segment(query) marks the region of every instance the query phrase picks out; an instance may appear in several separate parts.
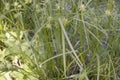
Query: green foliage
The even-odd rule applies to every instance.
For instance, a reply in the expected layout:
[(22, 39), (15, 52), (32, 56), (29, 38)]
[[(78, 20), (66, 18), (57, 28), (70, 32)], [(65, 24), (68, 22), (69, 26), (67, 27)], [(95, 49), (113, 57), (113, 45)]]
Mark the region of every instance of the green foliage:
[(119, 20), (120, 22), (120, 15), (119, 17), (120, 11), (119, 0), (9, 0), (11, 1), (4, 0), (0, 0), (0, 80), (14, 80), (12, 79), (19, 80), (52, 80), (73, 79), (86, 80), (115, 80), (120, 79), (119, 65), (120, 49), (120, 34), (119, 36), (120, 30), (120, 25)]

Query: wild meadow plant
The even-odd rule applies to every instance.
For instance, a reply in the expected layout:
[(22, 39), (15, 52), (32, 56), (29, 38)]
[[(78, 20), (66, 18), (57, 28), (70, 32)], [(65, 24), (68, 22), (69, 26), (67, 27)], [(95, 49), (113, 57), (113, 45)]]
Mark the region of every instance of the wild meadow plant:
[(0, 80), (119, 80), (120, 78), (120, 43), (120, 5), (119, 7), (120, 1), (118, 0), (0, 0)]

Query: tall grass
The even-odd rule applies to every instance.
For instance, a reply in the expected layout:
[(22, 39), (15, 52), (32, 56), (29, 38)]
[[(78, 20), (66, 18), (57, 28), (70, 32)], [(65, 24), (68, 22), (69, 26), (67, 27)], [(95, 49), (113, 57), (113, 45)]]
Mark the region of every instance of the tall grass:
[(119, 64), (120, 60), (119, 55), (120, 57), (120, 43), (119, 39), (120, 37), (119, 30), (120, 22), (119, 24), (120, 18), (119, 0), (108, 0), (103, 1), (99, 0), (11, 0), (9, 1), (5, 0), (1, 0), (0, 3), (0, 80), (11, 80), (15, 79), (22, 80), (108, 80), (119, 80), (120, 78)]

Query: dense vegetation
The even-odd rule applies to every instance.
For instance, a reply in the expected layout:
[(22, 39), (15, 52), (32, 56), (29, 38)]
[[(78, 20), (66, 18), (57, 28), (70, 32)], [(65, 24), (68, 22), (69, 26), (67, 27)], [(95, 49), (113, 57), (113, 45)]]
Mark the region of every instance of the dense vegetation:
[(120, 0), (0, 0), (0, 80), (120, 80)]

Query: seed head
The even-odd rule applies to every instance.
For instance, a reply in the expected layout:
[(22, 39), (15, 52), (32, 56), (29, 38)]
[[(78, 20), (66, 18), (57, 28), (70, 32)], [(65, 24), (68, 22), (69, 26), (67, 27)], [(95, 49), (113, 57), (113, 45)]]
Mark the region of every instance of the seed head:
[(108, 17), (109, 16), (111, 15), (111, 11), (110, 10), (106, 10), (105, 13)]
[(81, 4), (80, 9), (80, 11), (85, 11), (86, 10), (86, 6), (83, 4)]

